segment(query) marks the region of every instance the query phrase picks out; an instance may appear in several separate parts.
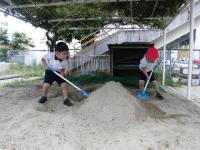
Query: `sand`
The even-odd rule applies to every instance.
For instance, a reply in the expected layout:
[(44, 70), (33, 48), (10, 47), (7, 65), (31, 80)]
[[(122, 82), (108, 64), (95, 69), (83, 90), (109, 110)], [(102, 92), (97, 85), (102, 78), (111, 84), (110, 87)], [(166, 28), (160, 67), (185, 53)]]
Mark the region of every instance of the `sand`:
[(166, 100), (158, 101), (152, 96), (147, 103), (141, 102), (119, 83), (113, 82), (109, 82), (90, 94), (88, 98), (80, 102), (74, 99), (74, 107), (67, 107), (62, 104), (62, 96), (58, 87), (52, 87), (49, 97), (48, 102), (43, 105), (36, 103), (40, 95), (42, 81), (33, 81), (24, 83), (15, 87), (0, 87), (0, 149), (13, 150), (75, 150), (128, 150), (132, 149), (139, 150), (190, 150), (200, 150), (200, 145), (199, 141), (200, 137), (200, 108), (196, 105), (177, 94), (173, 93), (173, 91), (167, 90), (167, 94), (164, 94)]

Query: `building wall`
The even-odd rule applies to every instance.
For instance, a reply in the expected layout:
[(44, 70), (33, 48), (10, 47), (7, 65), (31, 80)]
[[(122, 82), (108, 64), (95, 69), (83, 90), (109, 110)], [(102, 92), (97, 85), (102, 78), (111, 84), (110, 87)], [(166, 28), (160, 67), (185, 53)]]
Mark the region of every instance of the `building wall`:
[[(187, 36), (185, 37), (189, 40), (190, 25), (189, 22), (188, 22), (177, 28), (171, 31), (167, 31), (166, 38), (166, 44), (168, 44), (167, 46), (168, 48), (170, 43), (174, 42), (174, 44), (175, 46), (176, 44), (176, 48), (180, 48), (182, 40), (178, 40), (180, 39), (185, 35)], [(196, 29), (195, 34), (194, 49), (200, 49), (200, 16), (196, 18), (195, 17), (194, 25), (195, 31)], [(153, 41), (155, 43), (155, 47), (159, 48), (163, 48), (163, 34), (162, 36), (158, 38)], [(200, 57), (200, 52), (198, 51), (194, 51), (193, 56), (194, 59), (199, 59)], [(175, 43), (177, 41), (179, 42)]]
[[(176, 15), (172, 21), (167, 27), (167, 33), (166, 44), (167, 44), (174, 41), (179, 38), (183, 36), (184, 35), (188, 34), (190, 31), (189, 16), (190, 18), (189, 11), (189, 7), (185, 7), (185, 8), (181, 10), (179, 14)], [(196, 1), (198, 2), (195, 2), (194, 13), (194, 27), (196, 30), (196, 40), (194, 44), (194, 48), (197, 49), (199, 49), (200, 47), (200, 42), (199, 44), (200, 38), (200, 34), (199, 30), (200, 26), (200, 1)], [(163, 47), (163, 36), (162, 36), (152, 41), (154, 42), (156, 47), (159, 48)]]

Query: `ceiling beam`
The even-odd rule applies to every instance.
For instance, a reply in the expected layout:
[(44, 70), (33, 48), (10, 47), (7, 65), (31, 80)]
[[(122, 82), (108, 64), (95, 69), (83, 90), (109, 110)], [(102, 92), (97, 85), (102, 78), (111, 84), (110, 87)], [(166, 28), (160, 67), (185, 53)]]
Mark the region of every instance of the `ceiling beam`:
[(147, 31), (151, 30), (156, 31), (160, 31), (160, 29), (154, 28), (145, 28), (141, 29), (143, 28), (128, 27), (94, 27), (80, 28), (76, 28), (72, 27), (74, 28), (68, 28), (68, 30), (97, 30), (101, 29), (99, 30), (110, 29), (114, 29), (127, 30), (127, 29), (132, 30), (133, 30), (141, 31), (146, 30), (144, 31), (149, 30)]
[[(73, 3), (76, 4), (80, 4), (87, 3), (85, 4), (94, 3), (107, 3), (122, 2), (128, 2), (133, 1), (137, 2), (141, 0), (70, 0), (68, 1), (55, 2), (47, 3), (41, 3), (29, 4), (15, 5), (17, 4), (7, 5), (0, 5), (0, 8), (6, 9), (9, 8), (7, 9), (25, 8), (40, 7), (46, 7), (59, 6), (63, 6), (68, 5)], [(149, 1), (157, 1), (155, 0), (144, 0), (148, 2)], [(162, 1), (166, 1), (164, 0), (159, 0)], [(6, 1), (8, 0), (3, 0)]]
[(12, 1), (10, 0), (4, 0), (4, 2), (8, 3), (10, 6), (12, 3)]
[(150, 17), (146, 18), (130, 17), (113, 17), (109, 18), (109, 17), (104, 18), (100, 17), (91, 17), (89, 18), (60, 18), (48, 20), (49, 23), (60, 22), (68, 22), (83, 21), (88, 21), (103, 20), (112, 20), (110, 21), (114, 20), (112, 21), (119, 20), (125, 20), (123, 21), (127, 20), (131, 20), (129, 21), (133, 20), (137, 20), (141, 19), (146, 20), (156, 20), (165, 19), (169, 19), (173, 17)]
[(0, 8), (0, 12), (1, 12), (8, 15), (16, 18), (24, 21), (27, 21), (25, 18), (19, 15), (13, 14), (14, 13), (9, 13), (7, 14), (6, 10), (4, 10)]

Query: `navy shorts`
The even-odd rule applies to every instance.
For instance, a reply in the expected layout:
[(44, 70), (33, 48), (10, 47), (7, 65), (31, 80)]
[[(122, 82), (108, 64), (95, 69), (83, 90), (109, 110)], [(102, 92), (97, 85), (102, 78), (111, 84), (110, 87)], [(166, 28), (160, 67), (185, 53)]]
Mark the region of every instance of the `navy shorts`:
[(45, 70), (44, 83), (49, 83), (51, 85), (55, 80), (60, 86), (63, 82), (67, 82), (55, 74), (51, 71), (49, 70)]
[[(145, 80), (143, 81), (147, 80), (147, 79), (143, 72), (139, 69), (139, 80)], [(153, 71), (152, 77), (151, 75), (150, 81), (155, 81), (155, 76)], [(149, 76), (151, 72), (152, 71), (150, 71), (146, 73), (148, 74)]]

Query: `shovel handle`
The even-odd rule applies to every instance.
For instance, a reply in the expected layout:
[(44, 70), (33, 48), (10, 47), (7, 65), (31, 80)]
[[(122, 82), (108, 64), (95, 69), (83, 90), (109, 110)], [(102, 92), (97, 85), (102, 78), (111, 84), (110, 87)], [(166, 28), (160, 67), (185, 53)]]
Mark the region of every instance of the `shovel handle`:
[(144, 88), (143, 92), (144, 94), (150, 81), (152, 75), (155, 69), (160, 65), (161, 61), (160, 60), (152, 70), (150, 74), (149, 78), (146, 83)]
[(90, 95), (88, 93), (74, 84), (70, 81), (65, 78), (57, 72), (51, 68), (48, 68), (48, 70), (52, 71), (52, 72), (64, 80), (69, 84), (81, 92), (84, 96), (88, 97)]
[(144, 88), (143, 92), (144, 94), (150, 81), (151, 77), (153, 73), (153, 69), (150, 74), (149, 78), (146, 83)]

